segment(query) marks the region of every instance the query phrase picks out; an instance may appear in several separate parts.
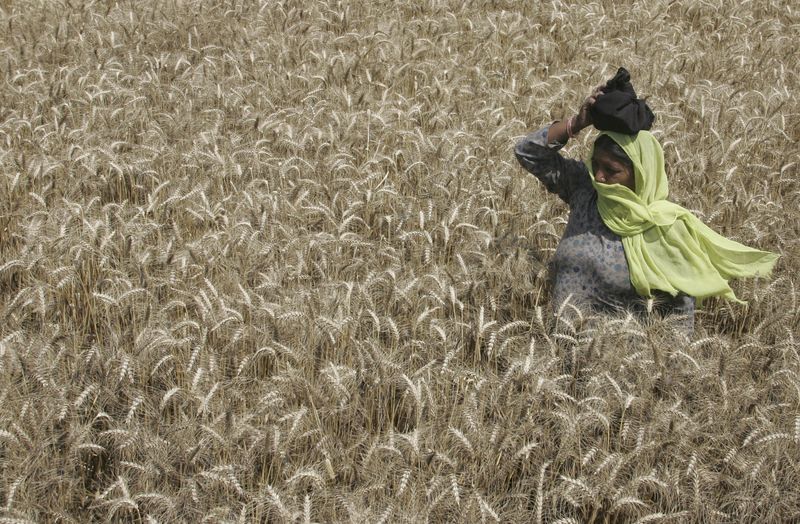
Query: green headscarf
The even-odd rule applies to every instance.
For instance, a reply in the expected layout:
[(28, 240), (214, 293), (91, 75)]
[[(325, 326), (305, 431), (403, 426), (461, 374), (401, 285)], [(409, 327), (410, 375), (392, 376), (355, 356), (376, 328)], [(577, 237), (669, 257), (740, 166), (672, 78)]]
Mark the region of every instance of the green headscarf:
[(668, 186), (661, 146), (651, 133), (643, 130), (634, 136), (611, 132), (602, 132), (620, 145), (633, 163), (636, 192), (619, 184), (596, 183), (590, 162), (587, 163), (592, 183), (598, 194), (598, 210), (606, 226), (621, 237), (633, 286), (639, 295), (649, 297), (655, 288), (676, 295), (679, 291), (699, 299), (712, 296), (721, 296), (741, 303), (727, 283), (730, 278), (769, 274), (779, 255), (751, 248), (717, 234), (686, 209), (667, 200)]

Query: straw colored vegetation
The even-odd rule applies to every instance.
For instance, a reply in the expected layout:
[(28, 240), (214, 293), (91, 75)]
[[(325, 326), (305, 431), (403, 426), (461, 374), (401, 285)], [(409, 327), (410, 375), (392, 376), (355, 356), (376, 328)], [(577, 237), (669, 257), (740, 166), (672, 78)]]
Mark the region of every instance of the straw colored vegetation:
[[(0, 522), (443, 522), (778, 522), (800, 519), (799, 179), (798, 4), (787, 0), (657, 0), (645, 2), (389, 1), (123, 1), (7, 2), (0, 19)], [(667, 319), (599, 318), (555, 319), (550, 309), (545, 267), (565, 225), (566, 208), (517, 165), (511, 150), (519, 136), (578, 107), (590, 88), (613, 74), (623, 64), (658, 115), (655, 131), (665, 147), (673, 198), (729, 238), (783, 254), (771, 279), (736, 282), (735, 289), (749, 307), (709, 300), (689, 340)], [(567, 154), (583, 155), (593, 134), (584, 133)]]

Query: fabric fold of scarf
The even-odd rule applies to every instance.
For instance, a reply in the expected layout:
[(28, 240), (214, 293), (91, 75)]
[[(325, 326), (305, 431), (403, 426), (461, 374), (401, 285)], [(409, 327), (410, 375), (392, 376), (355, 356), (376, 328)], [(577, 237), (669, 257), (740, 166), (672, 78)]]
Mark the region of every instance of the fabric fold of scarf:
[(639, 295), (647, 297), (656, 289), (676, 295), (679, 291), (699, 299), (714, 296), (720, 296), (741, 303), (728, 284), (728, 279), (769, 274), (778, 257), (777, 254), (750, 248), (716, 233), (689, 211), (668, 200), (668, 186), (661, 145), (649, 131), (639, 131), (635, 136), (612, 132), (603, 132), (621, 146), (633, 163), (636, 192), (618, 184), (605, 184), (596, 182), (591, 167), (591, 162), (587, 162), (592, 183), (598, 194), (597, 206), (600, 214), (606, 226), (621, 237), (630, 271), (632, 284)]

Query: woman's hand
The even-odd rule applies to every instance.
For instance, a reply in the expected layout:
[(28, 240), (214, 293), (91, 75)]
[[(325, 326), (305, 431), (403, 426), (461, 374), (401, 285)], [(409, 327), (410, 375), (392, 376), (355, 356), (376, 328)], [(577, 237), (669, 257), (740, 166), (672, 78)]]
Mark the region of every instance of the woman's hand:
[(585, 99), (577, 115), (573, 119), (573, 132), (576, 133), (588, 126), (592, 125), (592, 118), (590, 112), (591, 108), (600, 96), (604, 95), (602, 89), (606, 87), (605, 83), (597, 86), (593, 89), (591, 94)]
[(590, 110), (599, 97), (604, 94), (602, 89), (606, 87), (605, 83), (597, 86), (593, 89), (591, 94), (584, 101), (577, 115), (555, 123), (550, 126), (548, 133), (547, 141), (550, 145), (555, 142), (564, 143), (570, 138), (576, 135), (583, 129), (593, 124)]

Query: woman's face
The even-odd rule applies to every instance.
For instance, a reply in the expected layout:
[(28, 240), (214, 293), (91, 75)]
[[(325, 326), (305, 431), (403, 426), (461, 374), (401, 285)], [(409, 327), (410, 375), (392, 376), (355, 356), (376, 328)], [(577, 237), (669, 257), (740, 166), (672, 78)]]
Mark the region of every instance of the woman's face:
[(632, 170), (628, 166), (616, 159), (609, 153), (602, 149), (595, 149), (592, 159), (592, 168), (595, 178), (598, 183), (611, 184), (619, 184), (629, 188), (631, 191), (635, 191), (635, 178)]

